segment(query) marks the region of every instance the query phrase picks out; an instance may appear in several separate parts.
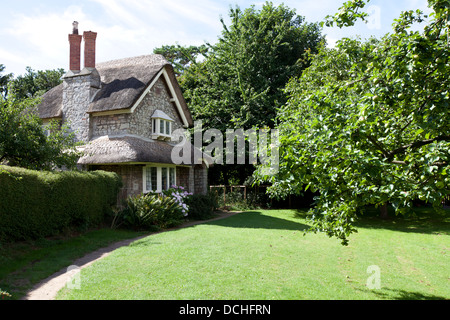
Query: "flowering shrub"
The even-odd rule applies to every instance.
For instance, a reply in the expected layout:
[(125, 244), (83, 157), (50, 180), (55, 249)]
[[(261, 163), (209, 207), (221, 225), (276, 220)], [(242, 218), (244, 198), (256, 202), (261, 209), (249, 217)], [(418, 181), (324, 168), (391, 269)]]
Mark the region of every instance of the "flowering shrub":
[(150, 193), (129, 197), (126, 201), (124, 209), (116, 212), (113, 218), (112, 226), (117, 227), (121, 225), (128, 227), (147, 230), (162, 229), (173, 227), (183, 222), (188, 213), (189, 209), (185, 199), (192, 194), (186, 192), (183, 187), (172, 186), (171, 188), (160, 193)]
[(186, 198), (193, 194), (184, 190), (184, 187), (180, 186), (172, 185), (170, 189), (163, 192), (166, 196), (169, 196), (174, 199), (176, 203), (180, 206), (182, 212), (185, 217), (188, 215), (189, 208), (186, 202)]

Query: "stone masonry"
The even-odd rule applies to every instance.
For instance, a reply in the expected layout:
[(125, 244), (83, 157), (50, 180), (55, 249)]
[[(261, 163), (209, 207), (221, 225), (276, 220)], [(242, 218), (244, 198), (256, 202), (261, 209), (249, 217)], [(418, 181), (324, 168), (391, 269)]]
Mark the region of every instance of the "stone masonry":
[(89, 104), (93, 96), (100, 87), (100, 77), (96, 69), (90, 69), (85, 68), (80, 73), (76, 74), (69, 72), (63, 78), (63, 91), (62, 104), (63, 122), (68, 124), (70, 131), (74, 133), (77, 141), (87, 142), (91, 139), (90, 128), (90, 118), (87, 112), (89, 108)]
[(173, 131), (182, 127), (182, 120), (176, 111), (176, 107), (174, 103), (170, 101), (169, 91), (164, 81), (161, 77), (156, 82), (152, 88), (137, 107), (133, 113), (126, 113), (111, 115), (93, 116), (91, 128), (93, 138), (108, 135), (112, 136), (129, 134), (139, 136), (151, 139), (152, 131), (152, 125), (151, 116), (155, 110), (160, 110), (164, 112), (174, 120), (173, 127)]

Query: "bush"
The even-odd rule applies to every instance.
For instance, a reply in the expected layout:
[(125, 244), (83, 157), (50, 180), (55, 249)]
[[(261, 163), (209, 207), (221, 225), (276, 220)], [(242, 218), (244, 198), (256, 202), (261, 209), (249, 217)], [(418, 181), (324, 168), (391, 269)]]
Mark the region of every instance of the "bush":
[(270, 205), (270, 200), (266, 194), (264, 193), (248, 192), (245, 199), (242, 192), (238, 191), (234, 191), (226, 193), (226, 199), (225, 203), (222, 196), (218, 198), (218, 206), (220, 207), (227, 208), (233, 210), (251, 210), (265, 208), (270, 208), (271, 204)]
[(120, 177), (114, 173), (102, 171), (85, 172), (73, 171), (56, 172), (36, 171), (19, 168), (0, 166), (0, 241), (10, 241), (36, 239), (57, 234), (65, 230), (73, 228), (84, 229), (102, 223), (106, 215), (116, 203), (118, 191), (121, 185)]
[(187, 197), (193, 194), (186, 191), (184, 191), (184, 187), (180, 186), (176, 186), (174, 185), (169, 189), (165, 191), (163, 191), (163, 194), (170, 197), (174, 199), (177, 204), (179, 205), (184, 216), (188, 216), (188, 206), (186, 202), (186, 197)]
[(195, 194), (190, 196), (186, 198), (186, 202), (188, 206), (188, 218), (195, 220), (203, 220), (211, 218), (213, 216), (214, 212), (218, 207), (217, 197), (215, 193), (211, 192), (205, 195), (201, 194)]
[(115, 220), (116, 227), (123, 224), (125, 227), (144, 230), (155, 230), (169, 228), (178, 225), (183, 222), (184, 218), (183, 208), (179, 204), (176, 198), (163, 194), (157, 194), (151, 193), (127, 198), (125, 209), (117, 213), (118, 215)]

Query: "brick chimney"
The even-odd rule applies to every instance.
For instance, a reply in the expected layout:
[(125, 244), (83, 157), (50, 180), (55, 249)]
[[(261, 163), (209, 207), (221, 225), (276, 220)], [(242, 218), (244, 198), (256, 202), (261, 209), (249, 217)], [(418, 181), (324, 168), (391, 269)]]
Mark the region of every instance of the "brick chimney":
[(97, 33), (95, 32), (90, 31), (86, 31), (83, 33), (84, 43), (84, 67), (87, 68), (95, 68), (95, 57), (96, 53), (95, 44)]
[(82, 36), (78, 34), (78, 22), (74, 20), (73, 25), (73, 29), (72, 34), (69, 34), (70, 53), (69, 70), (77, 72), (81, 70), (80, 65), (81, 57), (80, 59), (81, 49), (81, 44)]

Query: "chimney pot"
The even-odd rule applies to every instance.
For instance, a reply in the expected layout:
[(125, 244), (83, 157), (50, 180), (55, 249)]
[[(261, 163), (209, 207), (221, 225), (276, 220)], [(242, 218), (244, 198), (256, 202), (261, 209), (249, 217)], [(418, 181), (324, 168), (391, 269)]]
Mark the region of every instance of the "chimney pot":
[(78, 22), (76, 21), (74, 21), (72, 25), (73, 25), (73, 29), (72, 34), (74, 34), (78, 35)]

